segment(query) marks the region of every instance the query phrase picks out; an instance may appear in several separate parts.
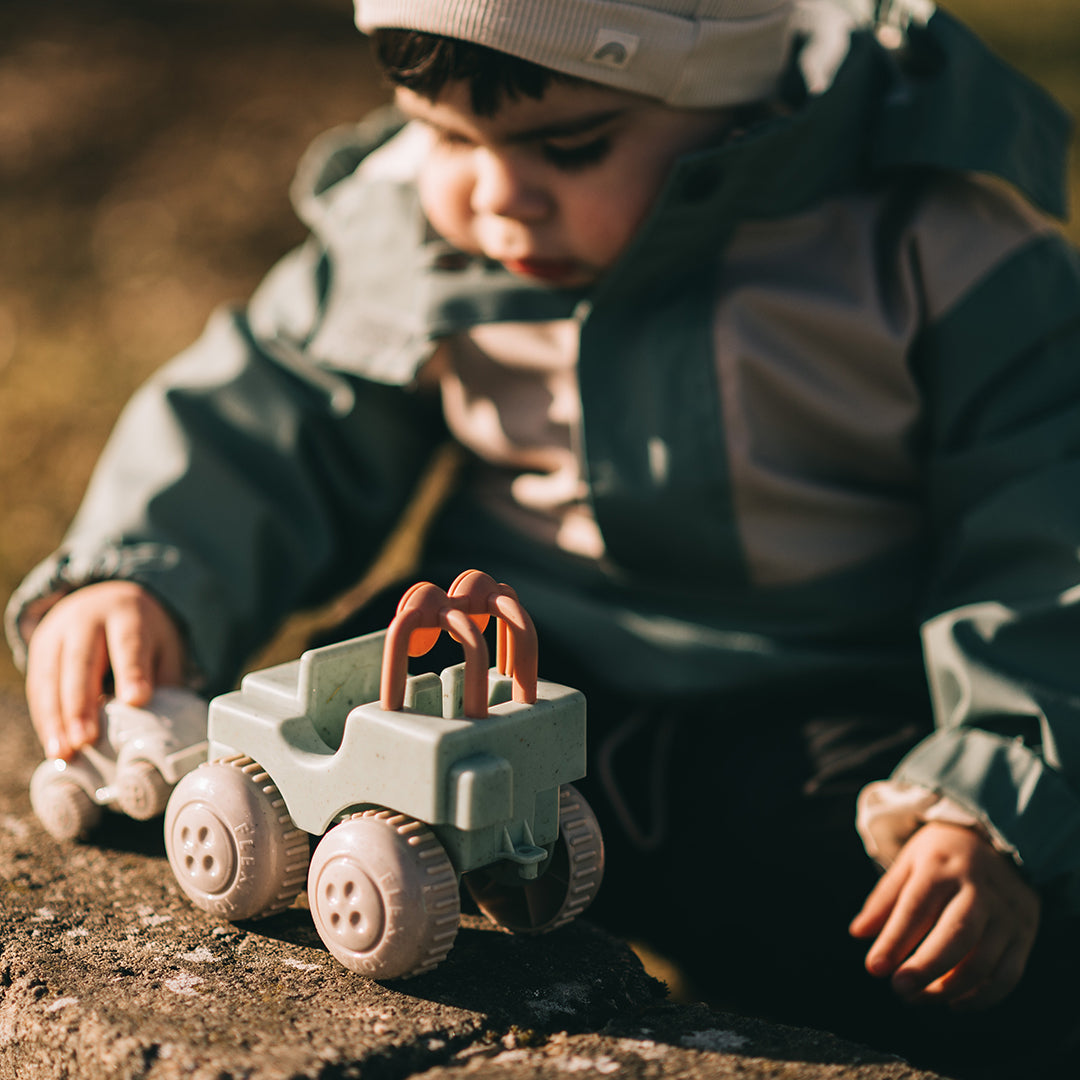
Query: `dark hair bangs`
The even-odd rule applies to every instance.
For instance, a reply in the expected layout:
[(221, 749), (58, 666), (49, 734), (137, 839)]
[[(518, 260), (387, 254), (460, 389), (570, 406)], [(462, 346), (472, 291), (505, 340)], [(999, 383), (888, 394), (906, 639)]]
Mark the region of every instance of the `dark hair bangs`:
[(449, 83), (464, 81), (469, 85), (472, 110), (479, 116), (492, 117), (506, 99), (515, 100), (523, 96), (540, 100), (552, 81), (575, 82), (579, 80), (533, 63), (484, 46), (439, 35), (404, 29), (380, 28), (372, 32), (371, 39), (376, 59), (391, 83), (406, 88), (434, 101)]

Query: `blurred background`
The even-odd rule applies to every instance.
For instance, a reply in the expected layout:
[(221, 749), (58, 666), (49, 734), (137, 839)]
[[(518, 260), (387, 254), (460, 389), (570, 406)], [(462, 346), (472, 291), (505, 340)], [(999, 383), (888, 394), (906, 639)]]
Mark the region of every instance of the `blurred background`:
[[(59, 539), (81, 496), (90, 470), (121, 405), (141, 380), (196, 336), (214, 305), (244, 298), (274, 260), (303, 237), (290, 209), (286, 190), (297, 159), (313, 136), (329, 127), (357, 119), (388, 96), (373, 69), (364, 40), (352, 29), (351, 0), (0, 0), (0, 602)], [(1075, 0), (954, 0), (943, 5), (962, 17), (1006, 57), (1080, 114), (1080, 25)], [(0, 689), (15, 690), (20, 682), (5, 648), (0, 647)], [(1073, 239), (1080, 242), (1080, 189), (1074, 140)]]

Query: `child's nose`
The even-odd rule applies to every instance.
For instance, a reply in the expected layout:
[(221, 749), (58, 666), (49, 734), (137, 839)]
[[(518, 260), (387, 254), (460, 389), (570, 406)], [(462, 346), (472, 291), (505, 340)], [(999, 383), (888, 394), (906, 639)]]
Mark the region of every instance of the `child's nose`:
[(479, 147), (475, 152), (475, 177), (471, 201), (472, 211), (477, 214), (511, 218), (531, 222), (541, 220), (550, 212), (551, 200), (526, 163), (516, 160), (510, 155), (495, 152)]

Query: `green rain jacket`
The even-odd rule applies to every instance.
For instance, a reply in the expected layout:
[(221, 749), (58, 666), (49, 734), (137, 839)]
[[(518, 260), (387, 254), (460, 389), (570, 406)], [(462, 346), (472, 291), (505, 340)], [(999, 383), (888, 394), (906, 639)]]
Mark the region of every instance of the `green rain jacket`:
[(292, 610), (326, 601), (361, 575), (396, 521), (432, 451), (447, 435), (438, 399), (417, 389), (416, 376), (438, 340), (482, 323), (577, 319), (585, 478), (607, 555), (599, 562), (571, 556), (501, 525), (471, 506), (468, 482), (434, 535), (431, 550), (483, 552), (483, 568), (514, 584), (548, 639), (585, 657), (600, 681), (634, 691), (712, 695), (722, 723), (724, 697), (784, 686), (795, 695), (842, 683), (888, 697), (929, 681), (938, 729), (902, 761), (895, 778), (942, 793), (973, 812), (1012, 847), (1034, 885), (1064, 884), (1080, 907), (1080, 555), (1080, 473), (1080, 264), (1067, 243), (1030, 208), (1061, 216), (1067, 121), (1048, 97), (997, 61), (957, 22), (939, 12), (897, 52), (858, 32), (831, 89), (717, 147), (679, 160), (650, 216), (617, 266), (588, 294), (535, 286), (429, 237), (409, 177), (365, 174), (359, 163), (391, 133), (374, 121), (314, 153), (297, 178), (296, 202), (312, 238), (273, 270), (245, 310), (215, 314), (201, 340), (146, 384), (123, 413), (64, 545), (30, 575), (9, 605), (8, 635), (20, 657), (26, 632), (57, 597), (87, 582), (121, 576), (145, 584), (181, 619), (208, 693), (228, 688), (249, 656)]

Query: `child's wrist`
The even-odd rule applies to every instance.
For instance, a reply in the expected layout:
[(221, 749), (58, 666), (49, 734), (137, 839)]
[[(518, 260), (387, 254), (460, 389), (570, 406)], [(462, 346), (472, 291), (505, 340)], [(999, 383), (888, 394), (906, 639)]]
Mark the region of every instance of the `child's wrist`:
[(1016, 849), (983, 819), (947, 796), (929, 789), (897, 781), (888, 780), (875, 782), (863, 788), (857, 802), (856, 826), (868, 855), (884, 867), (890, 866), (909, 839), (925, 825), (937, 822), (972, 829), (997, 851), (1018, 862)]

